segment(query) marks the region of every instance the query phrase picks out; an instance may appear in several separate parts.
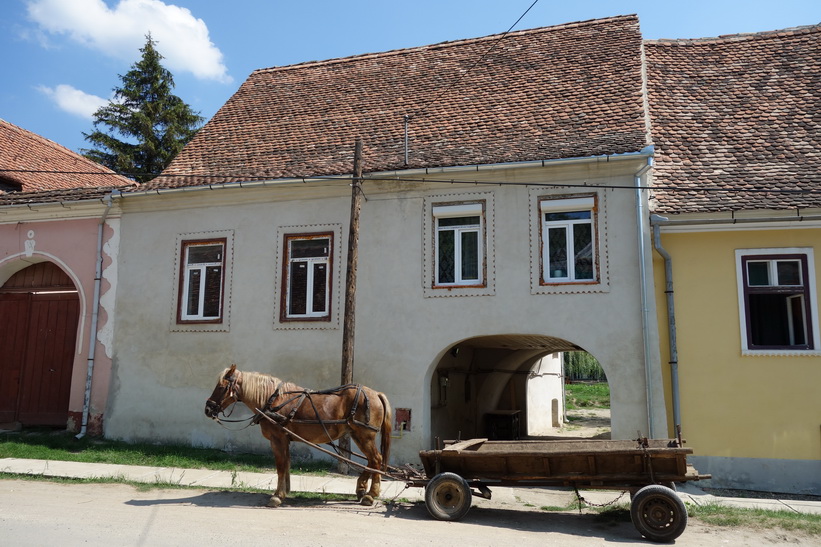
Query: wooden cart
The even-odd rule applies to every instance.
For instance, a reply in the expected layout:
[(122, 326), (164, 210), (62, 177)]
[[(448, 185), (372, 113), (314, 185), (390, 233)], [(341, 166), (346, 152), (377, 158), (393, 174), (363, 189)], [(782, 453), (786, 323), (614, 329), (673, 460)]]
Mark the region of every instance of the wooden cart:
[(425, 487), (425, 500), (428, 511), (436, 519), (453, 521), (464, 517), (470, 509), (473, 495), (490, 499), (490, 486), (558, 486), (629, 491), (631, 495), (630, 513), (634, 526), (647, 539), (660, 542), (672, 541), (684, 531), (687, 521), (686, 507), (674, 491), (674, 483), (711, 478), (700, 474), (685, 459), (692, 449), (682, 447), (678, 440), (655, 440), (642, 438), (635, 440), (558, 440), (492, 441), (477, 439), (447, 443), (443, 449), (421, 451), (420, 456), (427, 479), (410, 481), (412, 485)]

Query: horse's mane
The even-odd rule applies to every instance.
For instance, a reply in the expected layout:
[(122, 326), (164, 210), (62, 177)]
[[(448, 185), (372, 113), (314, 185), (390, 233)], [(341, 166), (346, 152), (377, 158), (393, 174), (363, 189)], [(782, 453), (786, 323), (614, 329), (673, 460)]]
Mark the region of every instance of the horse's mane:
[(258, 408), (263, 408), (275, 390), (279, 387), (280, 392), (295, 391), (301, 391), (304, 389), (291, 382), (286, 382), (267, 374), (256, 372), (251, 372), (241, 371), (241, 386), (242, 398), (248, 406), (254, 405)]

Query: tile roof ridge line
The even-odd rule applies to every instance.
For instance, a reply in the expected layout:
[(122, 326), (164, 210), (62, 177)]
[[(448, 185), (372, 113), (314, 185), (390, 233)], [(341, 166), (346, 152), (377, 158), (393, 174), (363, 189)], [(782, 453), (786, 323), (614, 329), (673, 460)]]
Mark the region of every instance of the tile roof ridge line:
[(773, 30), (747, 33), (741, 33), (722, 35), (715, 37), (689, 38), (665, 38), (649, 40), (644, 40), (644, 43), (650, 45), (662, 45), (720, 43), (725, 43), (757, 39), (764, 39), (778, 37), (782, 37), (786, 35), (795, 36), (821, 31), (821, 23), (818, 24), (799, 26)]
[(516, 30), (477, 37), (461, 39), (379, 52), (372, 52), (343, 57), (324, 60), (313, 60), (289, 65), (277, 66), (256, 69), (252, 71), (251, 76), (259, 74), (311, 67), (332, 65), (369, 59), (393, 56), (432, 49), (441, 49), (447, 47), (459, 46), (469, 43), (477, 43), (495, 40), (506, 34), (510, 36), (517, 36), (542, 33), (586, 26), (622, 21), (638, 20), (638, 15), (630, 14), (560, 24), (551, 26), (537, 27), (528, 29)]
[(35, 140), (51, 148), (57, 152), (66, 153), (71, 156), (74, 161), (79, 160), (88, 164), (90, 168), (94, 168), (99, 169), (101, 173), (118, 175), (117, 173), (102, 165), (89, 159), (74, 151), (56, 142), (31, 131), (27, 130), (0, 117), (0, 126), (7, 125), (12, 130), (19, 133), (23, 137), (29, 140)]

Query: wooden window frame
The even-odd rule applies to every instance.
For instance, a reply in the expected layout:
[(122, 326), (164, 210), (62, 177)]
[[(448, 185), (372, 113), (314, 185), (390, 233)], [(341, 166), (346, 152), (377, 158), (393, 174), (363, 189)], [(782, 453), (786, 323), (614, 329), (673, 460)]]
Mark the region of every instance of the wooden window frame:
[[(280, 299), (280, 322), (284, 323), (303, 322), (330, 322), (332, 318), (334, 263), (333, 258), (335, 250), (334, 232), (329, 231), (310, 233), (283, 233), (282, 280)], [(325, 295), (325, 311), (320, 313), (289, 314), (291, 290), (291, 242), (301, 240), (314, 240), (316, 239), (328, 239), (328, 248), (325, 260), (326, 264)], [(312, 259), (311, 263), (321, 262)]]
[[(437, 289), (474, 288), (483, 288), (487, 286), (487, 266), (486, 205), (484, 201), (474, 202), (444, 203), (434, 203), (432, 207), (433, 225), (433, 261), (432, 265), (433, 271), (432, 288)], [(477, 236), (477, 269), (478, 279), (462, 279), (464, 269), (461, 262), (461, 241), (460, 237), (454, 237), (454, 282), (439, 282), (439, 253), (440, 249), (439, 238), (440, 232), (453, 231), (455, 235), (475, 232)], [(440, 227), (440, 219), (464, 217), (472, 217), (479, 216), (479, 225), (474, 229), (475, 225), (453, 226)]]
[[(226, 259), (227, 238), (215, 238), (213, 239), (202, 239), (182, 240), (181, 246), (177, 310), (177, 324), (222, 324), (224, 317), (225, 293)], [(218, 316), (213, 318), (202, 316), (191, 317), (183, 312), (184, 308), (188, 303), (189, 297), (187, 290), (189, 286), (187, 282), (189, 269), (187, 262), (188, 248), (196, 246), (205, 246), (207, 245), (222, 245), (222, 251), (220, 261), (220, 292), (219, 312)]]
[[(738, 255), (740, 275), (740, 303), (742, 307), (742, 340), (745, 350), (753, 352), (770, 351), (814, 351), (817, 347), (816, 333), (817, 327), (813, 320), (817, 314), (811, 289), (813, 280), (811, 277), (810, 258), (807, 253), (795, 252), (771, 252), (758, 254), (754, 251)], [(761, 343), (754, 339), (755, 334), (752, 299), (757, 295), (783, 297), (785, 302), (799, 297), (801, 308), (796, 315), (794, 308), (785, 311), (787, 321), (786, 330), (790, 338), (795, 339), (797, 331), (794, 324), (796, 319), (803, 319), (803, 342), (783, 344), (771, 344)], [(779, 262), (798, 262), (800, 283), (790, 285), (777, 283), (777, 266)], [(749, 263), (765, 263), (767, 267), (769, 284), (751, 284), (749, 277)]]
[[(539, 283), (544, 286), (563, 285), (595, 285), (601, 282), (599, 247), (598, 218), (597, 196), (592, 195), (584, 196), (561, 196), (539, 199), (540, 262), (539, 267)], [(589, 223), (591, 232), (592, 262), (593, 279), (576, 279), (574, 261), (570, 261), (570, 253), (568, 247), (568, 261), (567, 276), (559, 277), (549, 277), (549, 255), (548, 248), (549, 242), (548, 233), (550, 228), (562, 227), (567, 229), (566, 237), (572, 242), (572, 236), (573, 226)], [(546, 214), (558, 212), (590, 212), (590, 220), (549, 221), (545, 219)]]

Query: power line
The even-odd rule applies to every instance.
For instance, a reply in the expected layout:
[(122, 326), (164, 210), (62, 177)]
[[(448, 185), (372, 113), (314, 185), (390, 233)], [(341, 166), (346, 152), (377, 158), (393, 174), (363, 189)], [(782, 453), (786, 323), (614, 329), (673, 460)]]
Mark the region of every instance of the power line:
[(439, 101), (439, 99), (456, 87), (460, 82), (494, 50), (497, 46), (540, 0), (535, 0), (510, 27), (500, 37), (496, 39), (480, 58), (475, 61), (471, 66), (435, 97), (422, 106), (419, 110), (411, 114), (405, 115), (406, 120), (423, 115), (430, 105)]
[[(821, 181), (818, 188), (750, 188), (710, 186), (691, 186), (671, 184), (663, 185), (647, 185), (643, 186), (608, 184), (588, 184), (587, 182), (575, 184), (542, 182), (516, 182), (489, 180), (463, 179), (443, 179), (426, 177), (416, 178), (389, 176), (370, 176), (364, 175), (362, 182), (394, 182), (489, 186), (515, 186), (584, 189), (643, 190), (662, 190), (670, 192), (725, 193), (743, 194), (756, 193), (821, 195)], [(212, 179), (219, 182), (198, 184), (198, 186), (214, 186), (235, 185), (240, 186), (244, 183), (262, 182), (274, 179), (264, 175), (206, 174), (162, 174), (163, 177), (182, 179), (191, 178), (208, 180)], [(321, 176), (289, 177), (295, 184), (311, 182), (313, 187), (328, 187), (337, 186), (341, 182), (349, 184), (353, 175), (328, 175)], [(72, 171), (21, 169), (0, 169), (0, 173), (55, 174), (114, 176), (118, 173), (103, 173), (87, 171)], [(179, 187), (149, 188), (150, 191), (179, 188)], [(136, 185), (133, 190), (139, 192), (142, 185)], [(229, 182), (225, 179), (242, 179)], [(67, 192), (73, 188), (59, 189)], [(42, 192), (50, 192), (55, 190), (45, 190)], [(329, 184), (318, 184), (325, 181)], [(10, 192), (11, 196), (18, 192)]]

